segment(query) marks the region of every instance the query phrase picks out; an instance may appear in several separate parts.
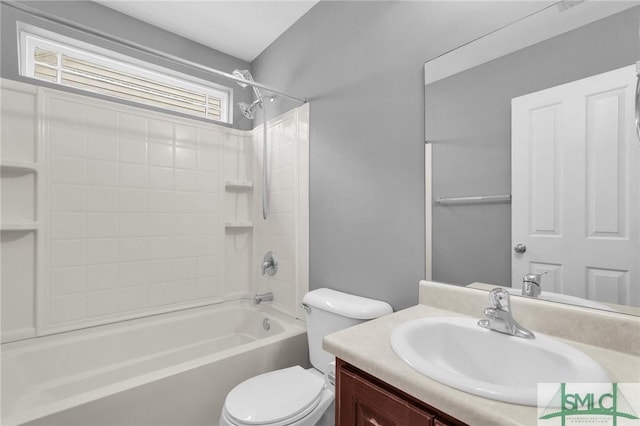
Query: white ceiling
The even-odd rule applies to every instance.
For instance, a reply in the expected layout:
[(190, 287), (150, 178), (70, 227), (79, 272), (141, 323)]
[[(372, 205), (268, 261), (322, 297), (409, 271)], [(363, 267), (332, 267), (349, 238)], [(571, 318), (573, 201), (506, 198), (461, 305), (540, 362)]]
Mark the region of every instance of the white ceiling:
[(229, 1), (209, 0), (192, 1), (168, 0), (93, 0), (98, 3), (153, 25), (246, 61), (250, 62), (320, 0), (277, 1), (267, 0), (256, 1), (242, 0)]

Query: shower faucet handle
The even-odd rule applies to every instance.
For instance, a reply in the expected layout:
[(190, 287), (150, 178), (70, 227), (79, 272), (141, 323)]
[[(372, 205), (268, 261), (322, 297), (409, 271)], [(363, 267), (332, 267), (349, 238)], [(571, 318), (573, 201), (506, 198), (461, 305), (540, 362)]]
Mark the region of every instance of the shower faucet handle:
[(271, 250), (265, 254), (261, 268), (262, 270), (262, 275), (266, 274), (270, 276), (274, 276), (277, 272), (278, 268), (278, 260), (276, 255)]

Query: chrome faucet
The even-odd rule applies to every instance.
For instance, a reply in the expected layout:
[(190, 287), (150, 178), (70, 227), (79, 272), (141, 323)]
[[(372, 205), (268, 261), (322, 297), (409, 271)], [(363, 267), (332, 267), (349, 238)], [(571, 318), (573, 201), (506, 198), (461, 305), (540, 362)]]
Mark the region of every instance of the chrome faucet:
[(541, 276), (547, 272), (542, 273), (528, 273), (523, 276), (522, 295), (525, 296), (537, 298), (541, 292)]
[(509, 295), (508, 291), (502, 288), (496, 288), (490, 291), (489, 295), (491, 306), (485, 309), (484, 313), (487, 318), (478, 321), (478, 325), (487, 329), (514, 336), (529, 339), (535, 339), (534, 333), (521, 326), (513, 317), (511, 313)]
[(268, 292), (260, 294), (255, 294), (253, 301), (255, 305), (259, 304), (264, 301), (273, 301), (273, 293), (271, 292)]

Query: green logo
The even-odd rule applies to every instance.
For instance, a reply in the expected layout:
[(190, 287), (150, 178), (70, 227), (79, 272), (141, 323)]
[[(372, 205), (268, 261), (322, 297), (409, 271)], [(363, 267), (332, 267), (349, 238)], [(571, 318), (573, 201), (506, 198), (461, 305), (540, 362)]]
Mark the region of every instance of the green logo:
[(552, 398), (539, 419), (543, 420), (560, 417), (562, 426), (565, 426), (567, 417), (574, 416), (604, 416), (611, 417), (613, 421), (613, 425), (616, 426), (618, 417), (635, 420), (639, 418), (628, 401), (619, 389), (616, 383), (612, 384), (612, 388), (611, 392), (602, 393), (594, 392), (581, 392), (568, 393), (566, 387), (566, 383), (561, 383), (559, 389)]

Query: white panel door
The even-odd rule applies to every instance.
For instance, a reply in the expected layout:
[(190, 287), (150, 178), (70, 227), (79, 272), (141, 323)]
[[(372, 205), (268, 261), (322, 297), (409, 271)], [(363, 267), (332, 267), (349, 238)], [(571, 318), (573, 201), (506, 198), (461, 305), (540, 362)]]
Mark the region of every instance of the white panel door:
[(512, 99), (512, 244), (525, 244), (527, 250), (521, 255), (512, 250), (512, 285), (519, 288), (524, 274), (530, 272), (547, 272), (542, 281), (542, 289), (605, 302), (640, 306), (639, 281), (640, 266), (639, 209), (640, 187), (639, 183), (640, 147), (634, 129), (635, 65), (609, 72)]

